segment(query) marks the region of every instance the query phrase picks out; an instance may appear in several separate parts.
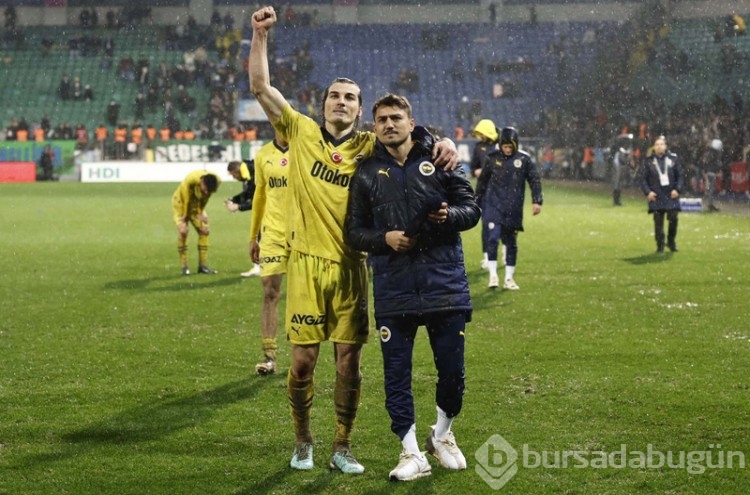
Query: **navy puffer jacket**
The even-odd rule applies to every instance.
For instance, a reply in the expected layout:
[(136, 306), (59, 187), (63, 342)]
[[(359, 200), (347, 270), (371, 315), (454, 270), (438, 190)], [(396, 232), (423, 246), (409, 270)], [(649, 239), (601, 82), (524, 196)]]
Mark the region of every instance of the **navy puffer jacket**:
[(526, 183), (528, 183), (531, 191), (532, 203), (542, 205), (543, 199), (541, 179), (536, 165), (528, 154), (522, 151), (516, 151), (509, 157), (504, 155), (501, 150), (495, 150), (488, 155), (482, 168), (482, 173), (477, 180), (477, 197), (483, 209), (483, 215), (486, 222), (491, 222), (523, 232), (523, 212)]
[[(471, 305), (460, 232), (471, 228), (477, 224), (481, 214), (469, 182), (460, 170), (447, 172), (433, 164), (428, 149), (418, 142), (414, 145), (403, 167), (390, 156), (379, 142), (374, 154), (359, 166), (351, 182), (349, 203), (345, 228), (345, 240), (352, 249), (369, 252), (374, 278), (375, 317), (427, 314), (440, 311), (465, 311), (470, 319)], [(386, 231), (405, 230), (418, 225), (417, 244), (407, 253), (397, 253), (385, 242)], [(429, 206), (438, 196), (449, 205), (447, 222), (440, 224), (429, 222), (426, 217)]]

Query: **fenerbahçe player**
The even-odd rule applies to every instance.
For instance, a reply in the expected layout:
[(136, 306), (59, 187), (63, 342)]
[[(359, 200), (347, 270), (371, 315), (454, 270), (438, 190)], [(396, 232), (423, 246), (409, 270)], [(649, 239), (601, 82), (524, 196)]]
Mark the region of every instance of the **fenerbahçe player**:
[[(350, 453), (351, 434), (358, 407), (361, 385), (359, 366), (360, 346), (368, 340), (367, 278), (364, 257), (346, 246), (343, 240), (343, 227), (349, 195), (349, 183), (359, 160), (371, 154), (374, 147), (374, 135), (355, 131), (337, 141), (311, 119), (297, 112), (287, 103), (283, 108), (280, 119), (274, 123), (275, 128), (290, 141), (289, 195), (291, 203), (286, 235), (291, 249), (287, 270), (287, 288), (285, 322), (288, 338), (293, 347), (292, 365), (287, 378), (287, 383), (296, 439), (295, 453), (290, 464), (296, 469), (312, 469), (312, 435), (310, 427), (311, 406), (315, 388), (312, 375), (301, 377), (294, 372), (295, 365), (303, 368), (316, 363), (320, 342), (327, 340), (334, 342), (337, 356), (356, 355), (344, 365), (338, 363), (334, 391), (336, 418), (331, 465), (347, 473), (359, 473), (365, 470)], [(310, 345), (317, 347), (312, 358), (308, 352)], [(295, 351), (306, 357), (298, 360)], [(340, 373), (342, 365), (347, 371)]]
[[(292, 204), (287, 226), (287, 240), (291, 247), (291, 261), (288, 275), (286, 323), (290, 341), (300, 345), (316, 343), (326, 340), (350, 344), (364, 343), (367, 339), (368, 327), (366, 272), (363, 255), (352, 250), (343, 241), (343, 228), (349, 194), (349, 183), (359, 161), (373, 153), (375, 139), (373, 134), (355, 131), (337, 141), (311, 119), (294, 110), (287, 104), (283, 110), (281, 118), (274, 126), (290, 140), (290, 159), (293, 164), (289, 173), (290, 192)], [(309, 285), (311, 279), (328, 280), (315, 289)], [(337, 281), (338, 274), (346, 275)], [(332, 313), (337, 306), (340, 310)], [(326, 321), (333, 318), (338, 321)]]
[(264, 145), (255, 155), (255, 168), (256, 190), (253, 198), (250, 237), (251, 246), (260, 238), (257, 248), (259, 249), (260, 275), (264, 290), (263, 307), (261, 318), (261, 340), (263, 355), (263, 360), (256, 365), (256, 372), (262, 375), (275, 373), (276, 367), (277, 339), (277, 307), (281, 286), (281, 278), (286, 273), (288, 254), (285, 236), (288, 206), (288, 173), (289, 169), (288, 144), (279, 137)]

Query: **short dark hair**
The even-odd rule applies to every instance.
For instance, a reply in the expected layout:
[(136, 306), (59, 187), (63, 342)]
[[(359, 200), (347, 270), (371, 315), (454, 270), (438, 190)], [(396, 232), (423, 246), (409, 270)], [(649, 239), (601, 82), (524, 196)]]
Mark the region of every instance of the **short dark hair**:
[(213, 193), (217, 191), (218, 187), (218, 180), (215, 174), (206, 174), (201, 177), (201, 180), (209, 193)]
[(406, 111), (408, 117), (412, 118), (412, 107), (409, 101), (406, 97), (390, 93), (387, 94), (378, 99), (373, 105), (372, 109), (373, 119), (375, 116), (376, 112), (379, 107), (384, 106), (396, 107), (405, 111)]
[(227, 169), (229, 173), (240, 170), (242, 162), (240, 161), (229, 161)]

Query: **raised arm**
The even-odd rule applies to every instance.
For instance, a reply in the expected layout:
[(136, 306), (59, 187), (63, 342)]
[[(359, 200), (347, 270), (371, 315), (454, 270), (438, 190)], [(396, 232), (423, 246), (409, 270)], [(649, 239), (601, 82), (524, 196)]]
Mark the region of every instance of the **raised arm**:
[(268, 33), (277, 20), (274, 8), (269, 6), (256, 11), (251, 17), (252, 21), (253, 33), (249, 58), (249, 79), (251, 90), (262, 107), (272, 124), (278, 121), (287, 102), (282, 94), (274, 87), (270, 83), (267, 49)]

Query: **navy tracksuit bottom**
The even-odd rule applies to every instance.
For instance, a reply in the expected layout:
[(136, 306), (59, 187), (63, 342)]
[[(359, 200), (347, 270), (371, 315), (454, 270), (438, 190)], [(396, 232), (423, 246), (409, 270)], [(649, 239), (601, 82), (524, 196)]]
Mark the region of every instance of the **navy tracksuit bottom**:
[(412, 375), (412, 357), (415, 337), (419, 326), (426, 326), (434, 361), (438, 375), (435, 396), (436, 404), (450, 417), (456, 417), (461, 411), (464, 391), (465, 370), (464, 357), (466, 316), (465, 312), (441, 312), (427, 315), (380, 318), (376, 322), (380, 331), (385, 383), (386, 408), (391, 419), (391, 429), (402, 440), (415, 421), (415, 409), (411, 385)]
[(497, 260), (500, 242), (506, 246), (506, 253), (505, 264), (508, 266), (516, 266), (518, 249), (517, 240), (518, 231), (511, 227), (507, 227), (500, 224), (493, 224), (491, 229), (489, 226), (490, 222), (486, 222), (488, 232), (487, 235), (487, 246), (488, 260), (493, 261)]

